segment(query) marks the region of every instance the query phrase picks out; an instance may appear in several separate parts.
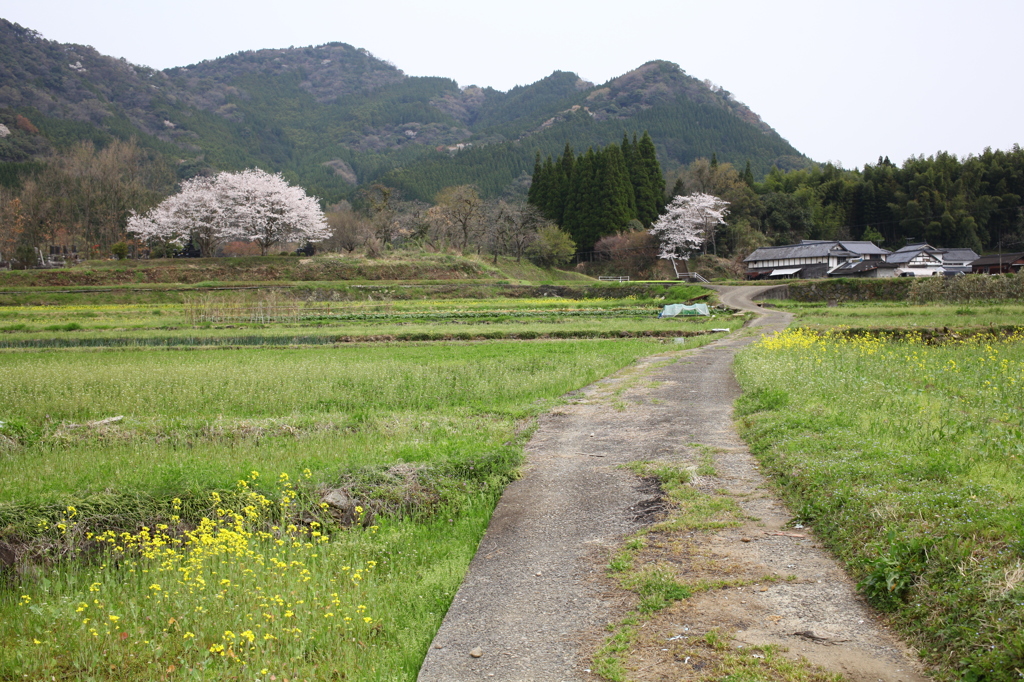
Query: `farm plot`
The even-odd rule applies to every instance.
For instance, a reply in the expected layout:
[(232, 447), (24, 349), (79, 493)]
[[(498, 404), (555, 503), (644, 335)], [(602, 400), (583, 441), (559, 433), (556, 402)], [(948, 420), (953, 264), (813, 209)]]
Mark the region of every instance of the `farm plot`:
[(883, 336), (793, 329), (757, 344), (737, 357), (737, 372), (745, 393), (736, 405), (744, 436), (764, 466), (775, 476), (799, 522), (811, 525), (837, 555), (847, 561), (867, 597), (878, 607), (892, 613), (892, 620), (945, 677), (982, 680), (1018, 680), (1024, 667), (1024, 395), (1024, 338), (1019, 334), (1000, 340), (990, 337), (935, 345), (910, 336), (897, 341)]
[[(20, 559), (0, 580), (0, 679), (412, 679), (476, 548), (499, 493), (515, 475), (531, 416), (558, 402), (563, 395), (663, 347), (657, 340), (616, 340), (409, 344), (282, 349), (15, 351), (0, 356), (0, 550)], [(331, 489), (347, 491), (346, 528), (337, 524), (338, 509), (320, 501)]]
[(18, 308), (0, 312), (0, 348), (19, 349), (104, 347), (314, 346), (353, 342), (563, 338), (669, 337), (706, 333), (715, 327), (739, 327), (746, 318), (718, 310), (712, 318), (657, 318), (661, 301), (628, 299), (591, 299), (583, 301), (542, 299), (473, 301), (469, 300), (369, 303), (307, 303), (265, 295), (258, 297), (197, 297), (184, 305), (138, 306), (43, 306)]

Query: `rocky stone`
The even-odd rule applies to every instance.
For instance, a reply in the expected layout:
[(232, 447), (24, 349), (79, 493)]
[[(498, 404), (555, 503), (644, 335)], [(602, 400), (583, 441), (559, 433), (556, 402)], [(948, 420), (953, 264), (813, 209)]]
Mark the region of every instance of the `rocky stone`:
[[(343, 488), (329, 490), (321, 496), (322, 502), (328, 505), (328, 511), (342, 526), (351, 526), (361, 523), (366, 527), (372, 524), (373, 515), (365, 505), (361, 505), (359, 501), (350, 496)], [(363, 513), (357, 511), (356, 507), (363, 507)]]

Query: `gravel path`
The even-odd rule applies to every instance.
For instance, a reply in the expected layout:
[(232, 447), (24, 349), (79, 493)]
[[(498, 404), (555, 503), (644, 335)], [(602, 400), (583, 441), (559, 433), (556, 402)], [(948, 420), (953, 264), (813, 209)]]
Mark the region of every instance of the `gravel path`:
[[(584, 643), (596, 641), (604, 624), (621, 617), (628, 605), (628, 595), (610, 587), (603, 570), (610, 552), (630, 533), (649, 523), (658, 506), (658, 493), (620, 465), (631, 461), (680, 458), (696, 445), (718, 449), (719, 484), (748, 497), (749, 513), (761, 515), (770, 530), (791, 518), (783, 505), (766, 494), (753, 494), (764, 483), (731, 422), (732, 403), (739, 393), (731, 368), (734, 352), (760, 335), (787, 327), (790, 315), (767, 310), (746, 329), (698, 350), (655, 355), (581, 390), (571, 403), (542, 416), (528, 447), (524, 476), (507, 488), (419, 673), (420, 682), (484, 680), (530, 681), (591, 680)], [(774, 536), (763, 542), (724, 541), (734, 554), (720, 552), (722, 532), (708, 550), (763, 570), (779, 569), (799, 575), (799, 581), (779, 585), (753, 599), (713, 605), (741, 640), (773, 642), (797, 632), (827, 633), (829, 656), (808, 657), (856, 679), (919, 680), (908, 661), (856, 596), (845, 574), (826, 553), (807, 542), (795, 543)], [(730, 307), (759, 310), (750, 298), (771, 287), (713, 287)], [(746, 623), (734, 613), (755, 608), (775, 612), (767, 626), (737, 627)]]

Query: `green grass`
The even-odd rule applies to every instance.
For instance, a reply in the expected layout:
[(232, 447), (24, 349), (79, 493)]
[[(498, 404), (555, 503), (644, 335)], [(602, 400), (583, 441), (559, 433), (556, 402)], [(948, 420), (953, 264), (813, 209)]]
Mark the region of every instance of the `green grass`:
[[(656, 320), (660, 300), (704, 294), (689, 287), (662, 288), (639, 300), (611, 287), (597, 287), (578, 301), (556, 297), (420, 301), (427, 288), (380, 285), (358, 291), (368, 300), (305, 304), (298, 320), (200, 322), (182, 301), (198, 295), (155, 291), (154, 284), (131, 305), (61, 305), (31, 306), (0, 307), (0, 343), (22, 348), (0, 352), (0, 544), (20, 553), (19, 568), (0, 577), (0, 679), (362, 679), (413, 679), (505, 485), (515, 477), (532, 416), (560, 402), (561, 396), (665, 347), (659, 340), (637, 338), (337, 345), (338, 339), (536, 337), (681, 335), (722, 324), (716, 321)], [(362, 504), (369, 527), (341, 528), (319, 501), (329, 488), (342, 488)], [(200, 294), (218, 307), (289, 300), (280, 294), (243, 294), (234, 291)], [(330, 282), (303, 295), (353, 292)], [(648, 580), (649, 599), (675, 598)], [(175, 551), (173, 555), (154, 554), (154, 537)], [(474, 295), (491, 290), (456, 287), (452, 291)], [(170, 570), (189, 564), (188, 575)]]
[[(1016, 680), (1024, 666), (1024, 412), (1024, 340), (1018, 335), (1002, 341), (984, 339), (935, 345), (909, 339), (895, 341), (874, 337), (825, 336), (797, 329), (754, 346), (737, 357), (737, 373), (745, 392), (736, 406), (745, 438), (800, 516), (852, 570), (866, 596), (877, 606), (892, 613), (892, 620), (945, 679)], [(926, 310), (913, 319), (929, 318), (936, 311)]]
[[(22, 421), (33, 435), (31, 444), (0, 460), (0, 474), (6, 482), (0, 499), (22, 499), (34, 491), (98, 491), (107, 487), (162, 488), (179, 479), (184, 486), (232, 482), (251, 468), (270, 468), (293, 472), (309, 466), (325, 474), (333, 468), (429, 459), (450, 450), (486, 450), (507, 437), (516, 420), (532, 414), (563, 393), (607, 374), (638, 356), (662, 347), (650, 341), (551, 342), (344, 347), (323, 351), (314, 349), (163, 352), (16, 353), (3, 356), (0, 380), (7, 388), (0, 397), (0, 421)], [(104, 429), (69, 429), (68, 425), (121, 415), (126, 419)], [(150, 457), (152, 466), (139, 467)]]
[[(0, 596), (0, 678), (153, 679), (269, 679), (412, 679), (482, 534), (501, 489), (515, 476), (531, 416), (557, 403), (563, 395), (665, 346), (645, 340), (356, 345), (329, 349), (217, 349), (194, 351), (109, 350), (5, 353), (0, 360), (0, 542), (58, 562), (50, 566), (31, 562), (3, 579)], [(99, 548), (89, 534), (109, 529), (131, 533), (165, 524), (172, 540), (207, 520), (225, 523), (247, 503), (238, 496), (256, 487), (271, 504), (246, 530), (253, 535), (239, 560), (205, 563), (206, 588), (189, 591), (169, 577), (149, 582), (164, 564), (139, 553)], [(338, 530), (318, 507), (320, 490), (342, 486), (375, 514), (374, 528)], [(298, 560), (309, 574), (263, 575), (272, 555), (288, 564)], [(228, 610), (217, 586), (222, 579), (243, 587)], [(153, 583), (177, 590), (175, 600), (156, 607)], [(306, 548), (317, 522), (330, 538), (319, 551)], [(358, 585), (338, 581), (343, 567), (364, 567)], [(102, 616), (83, 624), (82, 602)], [(197, 558), (197, 547), (179, 547), (183, 562)], [(266, 604), (271, 587), (289, 606)], [(279, 540), (299, 554), (278, 556)], [(353, 617), (351, 632), (331, 618)], [(245, 632), (256, 634), (255, 645), (241, 643)], [(303, 632), (282, 636), (284, 624)], [(138, 317), (161, 319), (140, 308)], [(117, 422), (90, 423), (121, 415)]]
[(983, 327), (1021, 324), (1024, 319), (1024, 305), (1016, 301), (1001, 301), (996, 303), (946, 304), (932, 304), (926, 305), (892, 302), (846, 302), (834, 307), (829, 307), (824, 303), (805, 303), (787, 300), (770, 300), (771, 305), (798, 315), (795, 326), (825, 329), (842, 325), (861, 328), (876, 327), (926, 327), (930, 328), (953, 327)]

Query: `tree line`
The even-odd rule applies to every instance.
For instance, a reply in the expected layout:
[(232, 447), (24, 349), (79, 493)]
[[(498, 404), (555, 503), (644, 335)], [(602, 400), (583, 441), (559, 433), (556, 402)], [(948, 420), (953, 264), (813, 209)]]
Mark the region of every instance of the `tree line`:
[(555, 159), (549, 157), (542, 163), (538, 152), (528, 196), (528, 202), (568, 232), (581, 250), (591, 250), (598, 240), (605, 236), (625, 231), (636, 221), (634, 228), (647, 228), (658, 218), (665, 204), (664, 181), (652, 138), (645, 132), (641, 138), (624, 136), (621, 145), (611, 144), (595, 151), (592, 147), (577, 157), (568, 142), (562, 155)]
[(0, 186), (0, 260), (36, 263), (36, 250), (54, 246), (69, 249), (86, 257), (107, 254), (114, 243), (124, 240), (127, 221), (133, 210), (148, 209), (174, 188), (174, 175), (164, 161), (131, 141), (115, 140), (101, 149), (91, 142), (77, 143), (64, 152), (37, 166), (32, 173), (10, 179), (6, 186)]
[(946, 152), (909, 158), (899, 167), (884, 156), (860, 169), (847, 170), (829, 163), (786, 172), (773, 168), (761, 182), (755, 181), (748, 168), (739, 173), (731, 164), (721, 164), (701, 158), (669, 176), (673, 194), (700, 192), (716, 195), (730, 202), (731, 212), (720, 252), (740, 259), (759, 246), (794, 243), (804, 239), (868, 240), (894, 250), (910, 242), (925, 242), (944, 248), (970, 248), (980, 253), (1002, 250), (1024, 249), (1024, 151), (1016, 144), (1008, 151), (986, 149), (981, 154), (959, 158)]
[[(534, 176), (522, 178), (523, 191), (494, 195), (473, 181), (450, 182), (424, 200), (419, 192), (407, 193), (388, 183), (365, 184), (347, 201), (322, 205), (332, 232), (322, 245), (330, 249), (379, 251), (407, 246), (534, 258), (546, 262), (565, 262), (566, 244), (572, 243), (576, 251), (603, 250), (613, 243), (618, 252), (658, 252), (647, 231), (664, 211), (665, 202), (677, 196), (709, 194), (729, 203), (728, 220), (707, 235), (709, 251), (736, 264), (757, 247), (813, 239), (866, 239), (894, 249), (910, 241), (926, 241), (938, 247), (968, 247), (980, 252), (1024, 250), (1024, 152), (1016, 145), (1008, 151), (990, 150), (960, 158), (947, 153), (909, 158), (900, 167), (885, 158), (851, 171), (830, 163), (786, 171), (775, 167), (759, 180), (748, 162), (741, 169), (712, 155), (675, 168), (663, 177), (652, 137), (646, 133), (577, 155), (567, 142), (560, 157), (534, 158)], [(133, 141), (112, 140), (103, 146), (91, 142), (75, 143), (40, 163), (0, 176), (0, 260), (35, 262), (35, 248), (65, 247), (87, 257), (108, 256), (113, 245), (128, 239), (127, 224), (132, 212), (145, 213), (182, 188), (181, 170)], [(190, 171), (212, 176), (212, 168), (198, 168)], [(286, 173), (283, 178), (295, 186), (297, 179)]]
[[(941, 248), (970, 248), (979, 253), (1024, 250), (1024, 151), (1017, 144), (1007, 151), (986, 149), (980, 154), (960, 158), (948, 153), (911, 157), (899, 167), (884, 156), (860, 169), (847, 170), (830, 163), (786, 171), (774, 167), (758, 182), (748, 161), (741, 170), (729, 163), (720, 163), (715, 154), (676, 168), (666, 175), (666, 198), (711, 194), (729, 205), (728, 220), (707, 230), (703, 249), (718, 258), (700, 257), (700, 270), (713, 270), (732, 277), (743, 273), (742, 259), (758, 247), (796, 243), (805, 239), (867, 240), (894, 250), (910, 242), (926, 242)], [(625, 231), (609, 232), (595, 242), (593, 248), (604, 260), (588, 266), (588, 272), (655, 276), (663, 241), (635, 225)]]

